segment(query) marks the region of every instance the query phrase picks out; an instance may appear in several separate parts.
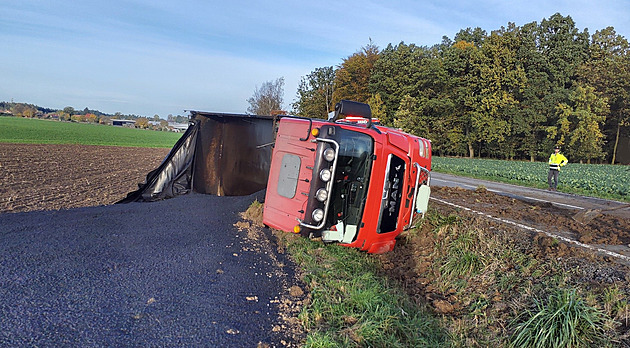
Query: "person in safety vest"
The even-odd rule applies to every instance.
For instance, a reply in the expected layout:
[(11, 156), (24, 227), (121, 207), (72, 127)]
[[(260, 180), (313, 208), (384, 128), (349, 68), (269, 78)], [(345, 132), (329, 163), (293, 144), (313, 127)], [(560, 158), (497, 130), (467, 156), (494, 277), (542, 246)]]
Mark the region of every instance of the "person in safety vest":
[(554, 153), (550, 155), (549, 162), (549, 167), (548, 180), (549, 190), (553, 191), (557, 190), (558, 179), (559, 175), (560, 167), (564, 166), (568, 163), (568, 159), (560, 153), (560, 149), (557, 145), (554, 149)]

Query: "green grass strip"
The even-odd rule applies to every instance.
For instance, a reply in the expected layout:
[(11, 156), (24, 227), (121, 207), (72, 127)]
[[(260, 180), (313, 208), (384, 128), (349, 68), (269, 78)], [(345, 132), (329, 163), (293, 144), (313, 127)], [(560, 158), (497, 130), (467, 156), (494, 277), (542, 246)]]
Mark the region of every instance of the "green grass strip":
[(170, 148), (180, 139), (181, 133), (155, 131), (95, 124), (80, 123), (10, 117), (0, 117), (0, 143), (42, 144), (73, 144), (136, 147), (147, 147)]
[(401, 289), (384, 275), (378, 258), (360, 251), (335, 245), (322, 246), (321, 242), (311, 241), (305, 238), (295, 238), (287, 241), (287, 249), (303, 270), (304, 278), (312, 297), (310, 304), (303, 309), (300, 318), (308, 334), (305, 347), (447, 347), (448, 335), (429, 311), (415, 305)]

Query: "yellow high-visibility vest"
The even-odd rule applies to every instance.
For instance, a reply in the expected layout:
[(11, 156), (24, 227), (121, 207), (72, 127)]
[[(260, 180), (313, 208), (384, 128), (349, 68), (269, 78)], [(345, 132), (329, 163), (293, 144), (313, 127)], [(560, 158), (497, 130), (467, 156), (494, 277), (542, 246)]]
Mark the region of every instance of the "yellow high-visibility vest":
[(560, 170), (560, 167), (565, 165), (568, 163), (568, 159), (563, 155), (561, 153), (555, 154), (557, 153), (552, 153), (549, 159), (549, 165), (551, 170)]

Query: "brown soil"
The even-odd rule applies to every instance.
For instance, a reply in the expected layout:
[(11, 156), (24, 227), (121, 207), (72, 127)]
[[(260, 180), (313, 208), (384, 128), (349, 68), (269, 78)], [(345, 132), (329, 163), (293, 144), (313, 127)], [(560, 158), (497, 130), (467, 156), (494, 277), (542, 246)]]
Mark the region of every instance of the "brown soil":
[(54, 210), (111, 204), (125, 197), (127, 193), (137, 189), (139, 183), (143, 182), (147, 173), (157, 167), (168, 153), (170, 149), (160, 148), (137, 148), (102, 146), (68, 145), (10, 144), (2, 143), (0, 149), (0, 212), (20, 212), (38, 210)]
[(456, 188), (443, 187), (433, 189), (432, 196), (456, 204), (500, 218), (522, 223), (548, 232), (559, 233), (588, 244), (630, 245), (630, 222), (619, 217), (611, 215), (601, 214), (593, 219), (584, 223), (575, 219), (576, 211), (559, 208), (549, 203), (536, 202), (530, 203), (492, 193), (482, 188), (473, 191)]

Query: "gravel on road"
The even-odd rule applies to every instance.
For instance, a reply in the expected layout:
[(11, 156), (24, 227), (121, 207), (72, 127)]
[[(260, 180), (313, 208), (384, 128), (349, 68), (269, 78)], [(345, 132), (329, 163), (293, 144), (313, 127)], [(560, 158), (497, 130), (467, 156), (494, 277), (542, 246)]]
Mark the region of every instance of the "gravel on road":
[(280, 346), (283, 339), (277, 331), (281, 298), (294, 282), (293, 269), (290, 261), (272, 247), (261, 247), (260, 242), (247, 239), (247, 232), (235, 228), (240, 213), (263, 194), (241, 197), (222, 197), (192, 194), (154, 203), (138, 203), (59, 210), (0, 214), (0, 346), (76, 346), (84, 347), (107, 346), (199, 346), (232, 347)]

